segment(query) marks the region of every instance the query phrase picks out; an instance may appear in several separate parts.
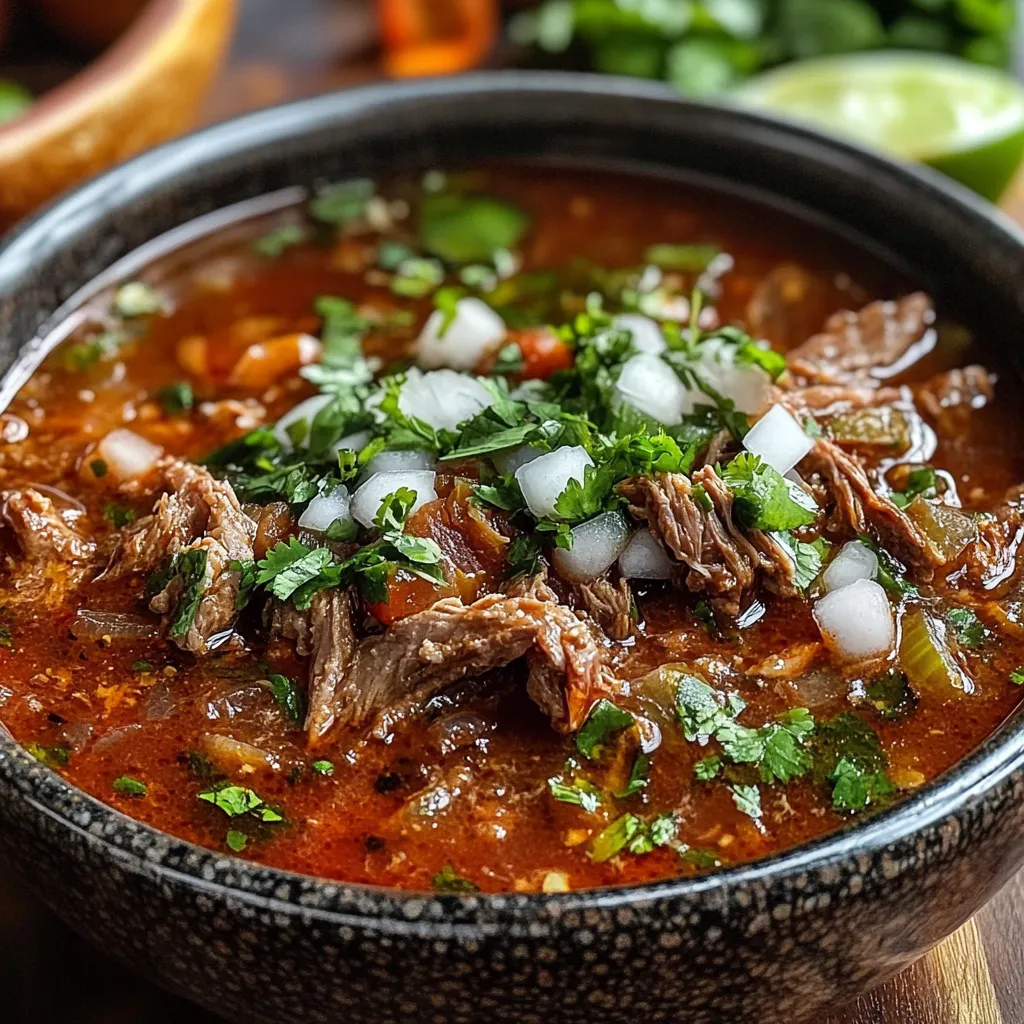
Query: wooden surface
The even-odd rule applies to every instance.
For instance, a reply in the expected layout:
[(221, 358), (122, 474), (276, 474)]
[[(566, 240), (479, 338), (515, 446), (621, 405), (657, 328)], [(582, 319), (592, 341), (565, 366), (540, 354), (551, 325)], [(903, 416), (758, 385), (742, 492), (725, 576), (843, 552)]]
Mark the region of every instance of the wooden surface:
[[(0, 869), (0, 1018), (9, 1024), (36, 1024), (40, 1021), (85, 1024), (216, 1024), (215, 1019), (137, 978), (82, 942)], [(204, 119), (211, 122), (250, 109), (368, 80), (378, 74), (372, 47), (375, 33), (372, 11), (367, 0), (243, 0), (243, 16), (230, 65), (206, 107)], [(817, 1024), (1024, 1024), (1024, 872), (966, 926), (894, 980)], [(1011, 215), (1024, 224), (1024, 176), (1005, 204)]]

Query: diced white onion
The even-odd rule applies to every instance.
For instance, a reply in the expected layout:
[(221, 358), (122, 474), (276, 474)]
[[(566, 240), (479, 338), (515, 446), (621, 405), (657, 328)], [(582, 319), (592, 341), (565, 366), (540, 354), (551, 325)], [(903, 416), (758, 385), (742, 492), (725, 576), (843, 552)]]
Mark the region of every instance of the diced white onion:
[(516, 470), (515, 476), (531, 513), (539, 519), (554, 511), (556, 503), (572, 478), (583, 484), (586, 466), (593, 466), (593, 461), (582, 446), (566, 446), (541, 456)]
[(107, 434), (99, 443), (95, 451), (95, 456), (106, 463), (108, 472), (115, 481), (125, 481), (137, 478), (148, 472), (153, 467), (163, 454), (163, 449), (141, 436), (127, 429), (119, 428)]
[(340, 439), (332, 445), (332, 451), (336, 454), (343, 450), (349, 450), (358, 452), (369, 443), (372, 434), (367, 430), (362, 430), (348, 435)]
[(653, 355), (658, 355), (666, 349), (667, 345), (661, 327), (655, 320), (640, 314), (619, 314), (612, 319), (612, 326), (617, 329), (629, 331), (632, 336), (633, 345), (638, 351)]
[[(724, 397), (733, 401), (739, 411), (750, 414), (759, 412), (767, 401), (772, 383), (769, 374), (753, 363), (736, 363), (736, 346), (722, 339), (711, 339), (698, 346), (696, 359), (691, 362), (691, 366), (703, 383)], [(699, 389), (694, 389), (690, 394), (690, 400), (683, 412), (692, 413), (694, 405), (709, 405), (712, 399)]]
[(427, 452), (420, 450), (385, 450), (380, 452), (370, 460), (366, 468), (365, 474), (367, 478), (378, 473), (421, 470), (434, 470), (435, 459)]
[(525, 444), (517, 447), (492, 453), (491, 458), (499, 472), (503, 474), (515, 473), (519, 468), (540, 457), (544, 452)]
[(660, 580), (669, 579), (675, 564), (662, 545), (647, 528), (642, 528), (634, 533), (619, 558), (619, 569), (622, 576), (628, 579), (637, 579)]
[(680, 423), (687, 403), (687, 391), (673, 369), (656, 355), (641, 353), (630, 358), (623, 366), (615, 387), (618, 398), (639, 412), (665, 425), (674, 425)]
[(861, 661), (885, 655), (893, 648), (895, 633), (892, 611), (884, 590), (877, 582), (861, 578), (856, 582), (826, 595), (815, 603), (813, 614), (826, 643), (840, 658), (850, 661)]
[(573, 528), (571, 532), (573, 540), (571, 549), (555, 548), (552, 557), (555, 568), (561, 577), (570, 582), (581, 583), (595, 579), (607, 570), (617, 559), (628, 539), (628, 529), (622, 516), (614, 512), (605, 512)]
[(784, 475), (794, 468), (814, 447), (814, 441), (787, 410), (782, 405), (775, 405), (747, 433), (743, 442), (745, 448)]
[(875, 552), (859, 541), (849, 541), (832, 560), (823, 573), (822, 581), (827, 592), (835, 591), (861, 580), (871, 580), (876, 578), (878, 570), (878, 558)]
[(457, 300), (454, 316), (446, 330), (442, 331), (447, 315), (442, 310), (435, 310), (427, 320), (416, 343), (418, 364), (425, 368), (449, 367), (462, 370), (470, 370), (477, 366), (483, 357), (507, 336), (507, 328), (501, 317), (479, 298), (468, 297)]
[(339, 485), (327, 493), (313, 498), (299, 519), (298, 525), (303, 528), (315, 531), (324, 531), (336, 520), (350, 520), (350, 498), (347, 488), (343, 485)]
[(400, 393), (398, 403), (399, 407), (406, 415), (420, 419), (436, 429), (454, 430), (459, 424), (472, 417), (491, 404), (493, 400), (491, 395), (476, 378), (448, 369), (443, 369), (424, 373), (410, 371)]
[(301, 402), (286, 413), (278, 420), (273, 429), (274, 435), (284, 449), (290, 450), (294, 447), (288, 433), (288, 427), (300, 421), (305, 420), (307, 429), (302, 443), (303, 447), (308, 444), (309, 432), (315, 417), (320, 411), (332, 401), (332, 396), (328, 394), (319, 394)]
[(402, 488), (408, 488), (416, 493), (416, 501), (411, 511), (415, 511), (423, 505), (437, 498), (435, 487), (435, 473), (430, 471), (395, 471), (375, 474), (364, 482), (353, 494), (350, 506), (351, 516), (365, 527), (372, 527), (384, 498)]

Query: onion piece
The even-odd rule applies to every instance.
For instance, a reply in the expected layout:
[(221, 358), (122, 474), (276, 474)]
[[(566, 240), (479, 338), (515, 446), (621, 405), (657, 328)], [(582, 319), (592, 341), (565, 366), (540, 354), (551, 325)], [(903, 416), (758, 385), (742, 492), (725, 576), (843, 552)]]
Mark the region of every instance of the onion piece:
[(826, 643), (835, 654), (846, 661), (864, 661), (886, 655), (892, 648), (896, 637), (892, 611), (884, 589), (874, 581), (862, 579), (854, 583), (826, 595), (815, 603), (813, 611), (814, 617)]
[(122, 482), (140, 477), (152, 469), (163, 454), (163, 449), (130, 430), (118, 428), (107, 434), (98, 444), (94, 455), (106, 464), (108, 473), (115, 481)]
[(814, 441), (787, 410), (782, 405), (775, 405), (752, 427), (743, 440), (744, 447), (783, 475), (793, 469), (814, 447)]
[(448, 369), (444, 369), (423, 373), (414, 369), (410, 371), (399, 395), (398, 403), (400, 410), (408, 416), (418, 418), (436, 429), (447, 429), (452, 430), (493, 403), (493, 397), (476, 378)]
[(325, 531), (335, 520), (351, 521), (349, 490), (343, 485), (338, 485), (329, 492), (313, 498), (298, 520), (298, 527), (319, 532)]
[(673, 369), (657, 356), (641, 352), (627, 360), (621, 370), (615, 389), (618, 399), (644, 415), (649, 416), (660, 423), (671, 426), (680, 423), (686, 408), (688, 392)]
[(872, 580), (877, 577), (879, 561), (875, 552), (859, 541), (849, 541), (838, 553), (828, 565), (823, 574), (822, 579), (826, 592), (836, 591), (863, 579)]
[(358, 453), (368, 444), (371, 438), (371, 434), (369, 430), (361, 430), (341, 438), (331, 446), (331, 450), (336, 454), (343, 450), (350, 450)]
[(307, 446), (310, 431), (315, 416), (332, 401), (332, 396), (328, 394), (321, 394), (309, 398), (301, 402), (283, 415), (273, 427), (273, 432), (278, 441), (284, 449), (291, 450), (294, 446), (288, 432), (289, 427), (303, 420), (306, 424), (306, 433), (301, 443), (303, 447)]
[(395, 471), (375, 474), (363, 483), (354, 493), (350, 505), (350, 512), (353, 518), (365, 527), (373, 527), (384, 498), (402, 488), (410, 489), (416, 493), (416, 500), (410, 512), (414, 512), (428, 502), (437, 499), (435, 487), (435, 473), (431, 471)]
[(542, 518), (553, 512), (558, 499), (565, 490), (570, 480), (574, 479), (583, 484), (585, 477), (585, 468), (594, 464), (583, 446), (566, 446), (541, 456), (516, 470), (515, 476), (531, 513), (537, 518)]
[(491, 453), (491, 459), (498, 471), (504, 474), (514, 473), (521, 467), (533, 461), (541, 456), (544, 452), (525, 444), (517, 447)]
[(631, 579), (665, 580), (670, 578), (675, 564), (662, 545), (647, 528), (642, 528), (634, 533), (619, 558), (619, 571), (624, 578)]
[(628, 540), (628, 528), (622, 516), (615, 512), (605, 512), (573, 528), (571, 549), (555, 548), (552, 556), (553, 564), (559, 575), (570, 582), (579, 583), (589, 582), (606, 572), (619, 556)]
[(656, 356), (661, 354), (667, 347), (663, 332), (659, 324), (654, 320), (641, 314), (621, 314), (614, 317), (612, 321), (612, 328), (627, 331), (631, 334), (633, 346), (640, 352)]
[(428, 317), (416, 342), (417, 362), (424, 368), (448, 367), (467, 371), (478, 365), (483, 357), (507, 336), (507, 328), (501, 317), (483, 301), (476, 297), (459, 298), (455, 306), (455, 314), (444, 330), (447, 313), (437, 309)]
[[(757, 413), (763, 408), (769, 398), (772, 381), (770, 375), (754, 363), (736, 363), (737, 346), (721, 339), (711, 339), (698, 345), (696, 358), (689, 363), (703, 383), (734, 403), (737, 410), (749, 414)], [(709, 404), (710, 397), (698, 389), (690, 392), (689, 405), (684, 411), (691, 414), (694, 404)]]
[(383, 450), (371, 459), (366, 468), (365, 475), (369, 477), (377, 473), (422, 470), (433, 470), (435, 465), (435, 458), (427, 452), (420, 450)]

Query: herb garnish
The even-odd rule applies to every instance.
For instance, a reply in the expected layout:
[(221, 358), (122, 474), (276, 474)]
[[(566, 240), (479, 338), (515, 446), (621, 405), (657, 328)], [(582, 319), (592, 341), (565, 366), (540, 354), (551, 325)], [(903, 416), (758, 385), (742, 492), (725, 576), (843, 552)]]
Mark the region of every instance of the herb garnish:
[(432, 879), (432, 885), (435, 891), (446, 893), (471, 893), (478, 892), (479, 888), (476, 884), (456, 872), (451, 864), (446, 864)]
[(147, 795), (148, 790), (146, 784), (135, 778), (127, 775), (122, 775), (115, 779), (112, 784), (112, 788), (114, 792), (120, 795), (136, 797), (143, 797)]

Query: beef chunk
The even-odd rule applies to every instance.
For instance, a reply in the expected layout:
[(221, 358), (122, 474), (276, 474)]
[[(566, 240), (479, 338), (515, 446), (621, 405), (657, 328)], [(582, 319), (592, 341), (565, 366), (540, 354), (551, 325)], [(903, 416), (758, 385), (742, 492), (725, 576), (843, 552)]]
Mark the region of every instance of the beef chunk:
[(70, 518), (61, 514), (51, 499), (32, 488), (3, 494), (2, 518), (13, 532), (24, 559), (14, 561), (15, 588), (25, 599), (59, 601), (67, 590), (79, 583), (88, 570), (96, 546), (77, 531)]
[(797, 592), (793, 580), (793, 565), (784, 548), (768, 534), (757, 530), (744, 531), (734, 522), (732, 494), (711, 466), (706, 466), (693, 475), (693, 483), (702, 485), (713, 506), (709, 511), (694, 497), (690, 480), (682, 474), (660, 474), (654, 477), (634, 477), (620, 485), (619, 490), (630, 504), (633, 517), (644, 520), (673, 556), (682, 563), (677, 582), (692, 591), (706, 593), (722, 613), (733, 616), (738, 614), (744, 597), (762, 577), (767, 577), (772, 588), (784, 596), (794, 596)]
[(581, 724), (595, 699), (616, 690), (618, 685), (607, 664), (608, 652), (593, 629), (568, 608), (552, 600), (494, 594), (466, 606), (457, 598), (445, 599), (392, 625), (384, 634), (363, 639), (353, 648), (340, 609), (325, 610), (320, 642), (314, 637), (313, 693), (318, 709), (309, 723), (320, 739), (335, 725), (354, 726), (376, 719), (376, 735), (385, 736), (400, 721), (419, 712), (431, 697), (460, 679), (476, 676), (530, 654), (529, 693), (551, 717), (554, 727), (569, 732)]
[(995, 377), (980, 365), (971, 365), (939, 374), (932, 378), (917, 391), (916, 397), (921, 410), (929, 416), (943, 434), (950, 436), (965, 432), (969, 426), (971, 413), (989, 404), (994, 396)]
[(313, 655), (310, 673), (308, 710), (305, 724), (310, 744), (316, 744), (329, 732), (335, 721), (335, 708), (349, 669), (356, 642), (352, 626), (349, 596), (344, 591), (328, 591), (315, 596), (308, 614), (310, 645)]
[(821, 439), (800, 464), (800, 469), (818, 476), (832, 504), (833, 525), (837, 530), (862, 534), (874, 530), (887, 550), (906, 564), (928, 575), (941, 563), (941, 559), (924, 536), (905, 514), (886, 497), (876, 492), (859, 461), (829, 440)]
[(921, 338), (935, 319), (930, 297), (917, 291), (896, 301), (875, 301), (858, 312), (839, 311), (826, 322), (824, 330), (790, 352), (787, 359), (790, 370), (799, 377), (817, 384), (852, 384), (870, 387), (876, 383), (871, 371), (892, 366)]
[(627, 581), (621, 578), (616, 585), (604, 576), (592, 582), (579, 585), (575, 590), (577, 607), (582, 608), (600, 627), (609, 638), (618, 641), (623, 641), (633, 636), (635, 629), (632, 592)]
[[(173, 556), (195, 549), (206, 553), (206, 566), (200, 602), (193, 622), (186, 636), (174, 640), (181, 647), (195, 653), (205, 653), (211, 640), (229, 628), (235, 617), (241, 575), (230, 567), (232, 562), (252, 560), (255, 524), (241, 509), (230, 484), (214, 479), (205, 469), (172, 458), (163, 462), (160, 469), (167, 492), (158, 499), (152, 514), (123, 530), (108, 566), (98, 579), (113, 579), (133, 572), (151, 573), (166, 565)], [(176, 576), (151, 600), (151, 609), (171, 618), (181, 596), (181, 578)]]

